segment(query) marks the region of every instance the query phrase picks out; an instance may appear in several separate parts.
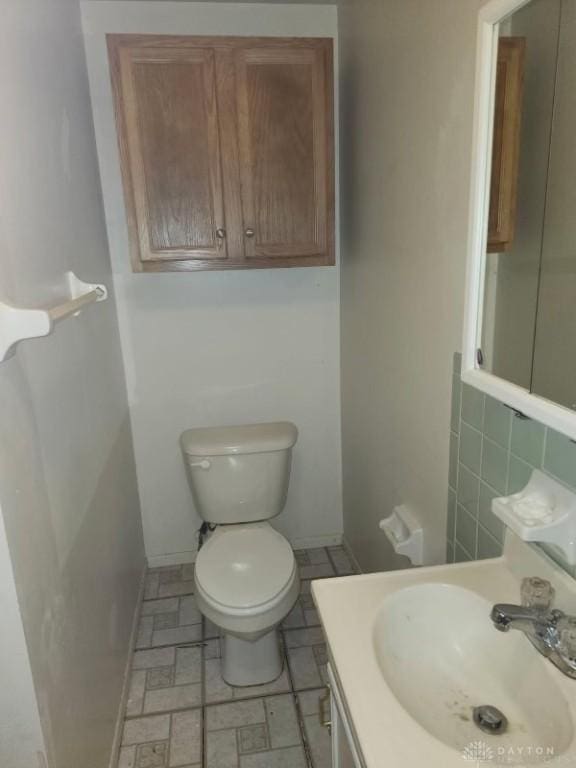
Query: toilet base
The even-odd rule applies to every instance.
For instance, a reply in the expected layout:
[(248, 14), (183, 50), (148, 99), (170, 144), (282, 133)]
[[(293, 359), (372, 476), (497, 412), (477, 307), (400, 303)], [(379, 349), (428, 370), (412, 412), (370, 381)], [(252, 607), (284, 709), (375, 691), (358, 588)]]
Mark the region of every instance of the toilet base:
[(222, 634), (221, 638), (222, 648), (222, 676), (229, 685), (241, 687), (265, 684), (278, 678), (282, 672), (283, 664), (280, 648), (278, 632), (274, 629), (255, 640), (240, 639), (240, 637), (228, 634)]

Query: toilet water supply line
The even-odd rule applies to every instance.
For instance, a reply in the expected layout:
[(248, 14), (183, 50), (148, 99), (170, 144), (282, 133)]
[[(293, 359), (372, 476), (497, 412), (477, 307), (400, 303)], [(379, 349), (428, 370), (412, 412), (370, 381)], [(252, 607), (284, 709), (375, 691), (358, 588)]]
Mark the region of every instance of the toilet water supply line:
[[(216, 527), (204, 521), (198, 530), (198, 552), (202, 547), (207, 533), (213, 531)], [(209, 470), (211, 466), (211, 462), (207, 459), (203, 459), (199, 461), (189, 463), (189, 467), (194, 468), (199, 468), (203, 470)]]
[(204, 543), (204, 540), (208, 532), (211, 532), (217, 527), (204, 521), (198, 530), (198, 551), (201, 549)]

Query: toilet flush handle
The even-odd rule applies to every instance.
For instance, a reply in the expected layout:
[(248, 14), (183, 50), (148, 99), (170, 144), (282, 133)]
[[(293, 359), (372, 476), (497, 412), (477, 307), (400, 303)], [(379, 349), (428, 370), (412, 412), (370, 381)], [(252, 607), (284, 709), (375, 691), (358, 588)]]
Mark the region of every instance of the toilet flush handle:
[(190, 462), (189, 465), (192, 468), (200, 468), (206, 470), (210, 469), (211, 465), (211, 462), (207, 459), (203, 459), (203, 460), (195, 462)]

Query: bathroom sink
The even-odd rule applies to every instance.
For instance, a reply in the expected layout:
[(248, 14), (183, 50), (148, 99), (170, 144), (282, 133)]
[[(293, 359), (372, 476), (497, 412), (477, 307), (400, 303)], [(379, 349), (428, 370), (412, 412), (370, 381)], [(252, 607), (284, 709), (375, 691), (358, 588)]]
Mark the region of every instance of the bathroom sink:
[[(481, 739), (487, 752), (506, 754), (508, 764), (522, 764), (529, 748), (541, 745), (542, 750), (533, 749), (532, 762), (539, 762), (564, 752), (572, 740), (573, 728), (567, 703), (542, 658), (519, 632), (503, 634), (496, 631), (489, 619), (491, 603), (471, 590), (445, 583), (428, 583), (400, 589), (384, 600), (374, 622), (373, 639), (376, 656), (381, 672), (397, 700), (412, 717), (434, 737), (463, 754)], [(487, 706), (496, 708), (507, 720), (491, 723), (499, 733), (487, 733), (473, 720), (474, 709)]]
[(507, 531), (504, 556), (496, 559), (314, 581), (311, 588), (326, 636), (331, 673), (348, 718), (351, 736), (364, 768), (381, 768), (385, 765), (418, 768), (461, 768), (465, 764), (476, 766), (513, 765), (517, 768), (542, 764), (557, 768), (576, 766), (576, 680), (567, 677), (537, 651), (522, 631), (497, 632), (489, 616), (494, 603), (519, 603), (522, 578), (535, 575), (550, 581), (556, 589), (556, 606), (571, 614), (576, 614), (576, 581), (546, 556)]

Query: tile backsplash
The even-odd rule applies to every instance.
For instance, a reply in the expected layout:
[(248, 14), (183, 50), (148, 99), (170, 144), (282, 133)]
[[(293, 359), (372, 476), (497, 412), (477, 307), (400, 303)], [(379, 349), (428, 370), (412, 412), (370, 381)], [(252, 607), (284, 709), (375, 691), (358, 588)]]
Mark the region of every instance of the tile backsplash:
[[(525, 486), (534, 467), (540, 469), (576, 491), (576, 444), (565, 436), (535, 421), (517, 415), (508, 407), (468, 385), (460, 383), (461, 356), (456, 353), (454, 360), (452, 391), (447, 538), (447, 562), (456, 562), (493, 557), (501, 554), (505, 527), (491, 512), (491, 502), (494, 497), (515, 493)], [(556, 554), (546, 548), (546, 552), (576, 577), (576, 568), (564, 564)]]

